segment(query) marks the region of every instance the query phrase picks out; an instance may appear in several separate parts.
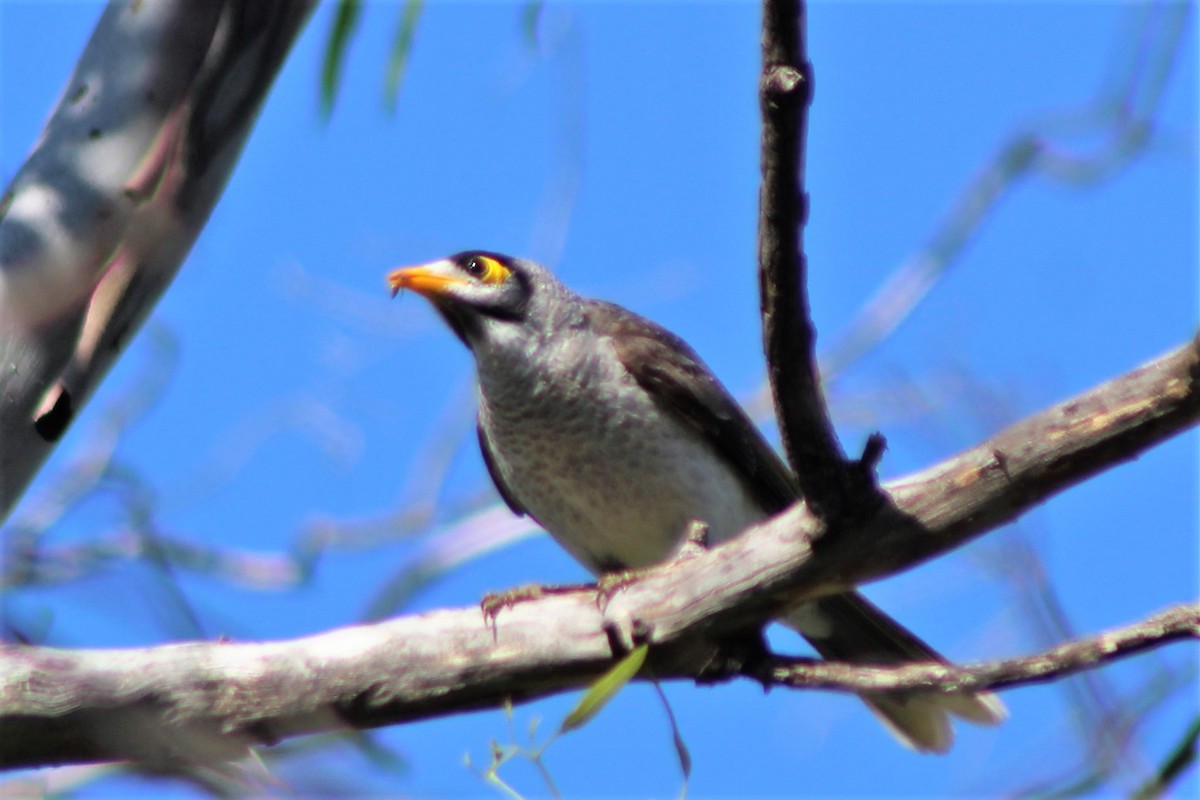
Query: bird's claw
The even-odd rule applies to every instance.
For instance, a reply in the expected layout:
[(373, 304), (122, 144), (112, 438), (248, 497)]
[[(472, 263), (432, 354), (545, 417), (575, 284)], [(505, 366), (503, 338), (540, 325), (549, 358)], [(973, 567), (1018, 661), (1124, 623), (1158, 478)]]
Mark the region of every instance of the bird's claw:
[(480, 600), (480, 608), (487, 626), (495, 630), (496, 618), (500, 612), (527, 601), (558, 594), (565, 594), (593, 588), (588, 584), (558, 584), (554, 585), (534, 584), (528, 584), (511, 589), (487, 594)]

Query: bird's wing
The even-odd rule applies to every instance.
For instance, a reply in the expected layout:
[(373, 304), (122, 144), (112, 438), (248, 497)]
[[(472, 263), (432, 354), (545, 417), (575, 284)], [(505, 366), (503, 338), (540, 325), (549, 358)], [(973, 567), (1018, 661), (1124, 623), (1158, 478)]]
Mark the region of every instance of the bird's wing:
[(522, 506), (504, 480), (496, 462), (488, 441), (481, 426), (477, 424), (477, 434), (480, 448), (486, 468), (499, 493), (509, 508), (518, 516), (533, 516)]
[(743, 410), (690, 347), (678, 337), (654, 323), (616, 305), (599, 301), (589, 301), (588, 311), (593, 330), (610, 338), (619, 359), (636, 382), (648, 391), (664, 410), (698, 432), (733, 470), (766, 513), (774, 513), (794, 503), (799, 497), (798, 489), (787, 468)]

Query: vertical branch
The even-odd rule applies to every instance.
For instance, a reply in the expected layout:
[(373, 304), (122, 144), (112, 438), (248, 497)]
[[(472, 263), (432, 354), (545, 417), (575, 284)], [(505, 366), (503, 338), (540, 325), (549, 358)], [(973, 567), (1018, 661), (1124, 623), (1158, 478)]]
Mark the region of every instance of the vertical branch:
[(819, 515), (826, 516), (847, 507), (851, 487), (850, 474), (822, 395), (815, 351), (815, 330), (809, 316), (803, 234), (809, 209), (804, 182), (807, 113), (812, 95), (812, 68), (807, 59), (805, 38), (806, 12), (804, 0), (765, 0), (763, 15), (763, 68), (759, 86), (762, 118), (760, 211), (759, 216), (759, 273), (764, 345), (776, 413), (785, 450), (803, 494)]

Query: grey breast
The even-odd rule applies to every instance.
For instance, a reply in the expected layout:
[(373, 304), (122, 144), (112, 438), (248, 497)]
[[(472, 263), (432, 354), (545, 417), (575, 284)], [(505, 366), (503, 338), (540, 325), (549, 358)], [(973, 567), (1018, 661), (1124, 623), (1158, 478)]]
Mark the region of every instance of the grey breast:
[(698, 436), (666, 413), (625, 370), (608, 339), (582, 329), (571, 336), (529, 343), (518, 354), (503, 349), (480, 361), (480, 422), (507, 485), (524, 507), (576, 558), (594, 572), (623, 567), (642, 567), (665, 559), (676, 549), (690, 519), (701, 519), (709, 524), (711, 540), (720, 541), (764, 517), (732, 472)]

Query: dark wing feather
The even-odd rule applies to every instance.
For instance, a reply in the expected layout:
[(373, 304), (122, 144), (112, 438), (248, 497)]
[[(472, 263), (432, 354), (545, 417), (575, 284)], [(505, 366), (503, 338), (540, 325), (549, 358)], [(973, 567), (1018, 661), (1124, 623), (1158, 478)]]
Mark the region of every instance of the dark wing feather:
[(486, 468), (496, 488), (508, 507), (518, 516), (525, 516), (529, 513), (519, 502), (511, 490), (506, 484), (496, 463), (488, 441), (481, 426), (477, 424), (477, 434), (480, 448)]
[(654, 323), (616, 305), (599, 301), (589, 301), (588, 312), (593, 331), (610, 337), (620, 361), (639, 384), (649, 391), (662, 408), (698, 432), (731, 467), (766, 513), (775, 513), (793, 504), (799, 497), (798, 489), (787, 468), (743, 410), (690, 347), (678, 337)]

